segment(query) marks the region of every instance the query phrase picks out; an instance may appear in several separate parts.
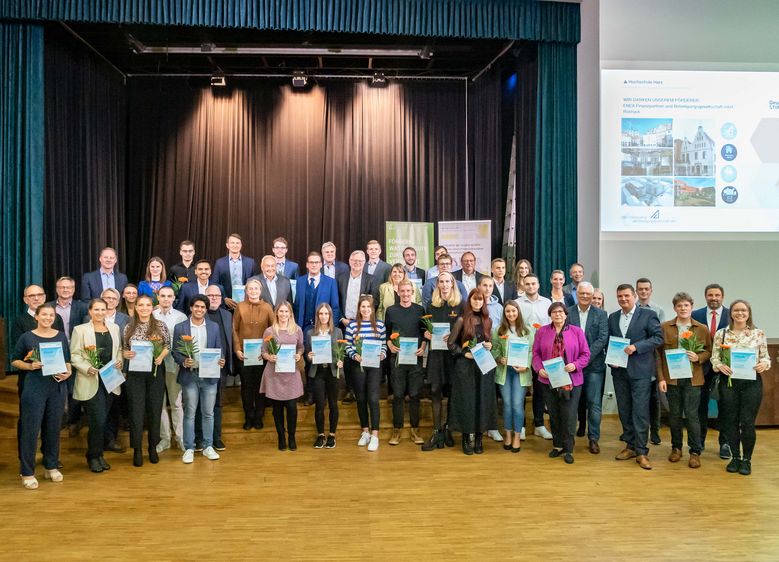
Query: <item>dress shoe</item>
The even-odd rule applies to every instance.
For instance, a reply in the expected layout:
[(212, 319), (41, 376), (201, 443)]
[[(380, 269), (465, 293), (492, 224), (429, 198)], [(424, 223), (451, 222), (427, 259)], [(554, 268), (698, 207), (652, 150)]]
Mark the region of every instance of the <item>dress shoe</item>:
[(732, 453), (730, 445), (726, 443), (725, 443), (720, 446), (720, 448), (719, 455), (721, 459), (726, 460), (731, 458), (732, 457)]
[(593, 454), (599, 454), (600, 452), (600, 448), (597, 440), (590, 440), (589, 443), (588, 448), (590, 453)]
[(297, 449), (296, 439), (294, 435), (290, 435), (288, 439), (288, 446), (290, 451), (296, 451)]
[(424, 441), (420, 435), (419, 434), (419, 430), (418, 428), (414, 428), (412, 427), (410, 431), (410, 435), (411, 439), (414, 443), (415, 444), (420, 445), (424, 443)]
[(626, 442), (626, 438), (624, 433), (623, 433), (619, 436), (619, 440), (623, 442)]
[(700, 458), (699, 454), (693, 453), (691, 453), (689, 459), (688, 464), (689, 468), (700, 468), (701, 465)]
[(454, 445), (454, 439), (448, 424), (445, 424), (444, 429), (444, 442), (446, 447), (453, 447)]
[(249, 430), (253, 427), (253, 423), (249, 421), (245, 421), (243, 425), (243, 429), (245, 430)]
[(221, 439), (215, 439), (213, 444), (213, 448), (217, 451), (223, 451), (226, 449), (226, 445), (224, 443)]
[(111, 440), (104, 448), (104, 450), (116, 453), (124, 453), (126, 449), (119, 444), (116, 440)]
[(580, 437), (584, 437), (586, 433), (586, 428), (584, 425), (580, 425), (577, 430), (576, 435), (576, 436)]
[(727, 472), (732, 473), (740, 472), (739, 471), (741, 464), (741, 460), (737, 458), (733, 457), (726, 467)]
[(573, 453), (565, 453), (563, 459), (564, 457), (564, 462), (567, 464), (573, 464), (574, 462), (574, 458), (572, 454)]
[(682, 457), (682, 452), (680, 449), (676, 448), (672, 448), (672, 450), (668, 458), (669, 462), (670, 462), (674, 463), (679, 462)]
[(93, 458), (88, 460), (88, 466), (91, 472), (95, 473), (99, 473), (103, 472), (103, 469), (98, 459), (97, 458)]
[(392, 445), (398, 445), (400, 441), (400, 434), (401, 430), (397, 428), (394, 428), (392, 432), (391, 438), (389, 440), (389, 444)]
[(651, 431), (650, 440), (653, 445), (660, 445), (662, 442), (661, 438), (658, 431)]
[(645, 455), (639, 455), (636, 457), (636, 461), (642, 469), (649, 470), (653, 469), (652, 468), (651, 464), (649, 461), (648, 457)]
[(351, 404), (355, 402), (355, 397), (352, 391), (349, 391), (343, 399), (341, 404), (347, 405)]
[(556, 458), (562, 455), (563, 455), (563, 453), (562, 449), (558, 449), (554, 448), (548, 453), (549, 458)]
[(616, 460), (628, 460), (636, 457), (637, 455), (635, 451), (629, 448), (625, 448), (619, 453), (615, 457)]
[(152, 464), (157, 464), (159, 461), (159, 457), (156, 448), (150, 448), (149, 451), (149, 459)]
[(143, 464), (143, 460), (142, 451), (139, 447), (138, 449), (134, 449), (133, 458), (133, 465), (136, 467), (141, 467)]
[(474, 455), (473, 444), (471, 440), (471, 435), (463, 433), (462, 436), (462, 449), (464, 454), (469, 455)]
[(278, 433), (278, 449), (281, 451), (285, 451), (287, 448), (286, 439), (284, 434), (280, 433), (279, 435)]
[(473, 450), (475, 454), (481, 454), (484, 452), (482, 438), (482, 433), (476, 433), (475, 436), (474, 441), (474, 445)]
[(504, 442), (503, 445), (503, 449), (507, 451), (510, 451), (512, 448), (510, 441), (509, 443)]
[(421, 448), (422, 451), (431, 451), (437, 448), (444, 448), (443, 433), (437, 429), (434, 429), (431, 436), (428, 441), (424, 442)]
[(738, 469), (739, 474), (744, 475), (750, 475), (751, 473), (751, 460), (747, 459), (742, 459), (739, 470)]
[(307, 394), (304, 401), (304, 405), (306, 406), (310, 406), (314, 404), (313, 394)]
[(100, 464), (103, 471), (107, 471), (111, 468), (110, 466), (105, 460), (103, 456), (98, 457), (98, 461)]
[(263, 429), (264, 425), (264, 423), (262, 419), (258, 419), (260, 420), (255, 421), (253, 425), (254, 429), (260, 430)]

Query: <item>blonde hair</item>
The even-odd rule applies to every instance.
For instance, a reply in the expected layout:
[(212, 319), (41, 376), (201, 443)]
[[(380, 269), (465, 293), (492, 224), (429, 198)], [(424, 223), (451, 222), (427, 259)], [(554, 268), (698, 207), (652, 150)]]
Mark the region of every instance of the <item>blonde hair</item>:
[[(452, 284), (452, 291), (450, 297), (446, 302), (449, 306), (454, 307), (458, 305), (462, 302), (462, 296), (460, 293), (456, 280), (450, 272), (445, 271), (443, 272), (439, 272), (438, 279), (440, 279), (442, 275), (447, 275), (451, 278)], [(443, 306), (444, 302), (436, 282), (436, 286), (432, 294), (431, 302), (432, 306), (437, 307), (437, 308)]]
[(280, 334), (280, 330), (278, 322), (278, 312), (282, 307), (286, 307), (288, 309), (290, 316), (286, 332), (290, 335), (296, 334), (298, 330), (298, 327), (295, 321), (293, 311), (291, 306), (288, 301), (283, 301), (277, 305), (275, 309), (275, 318), (272, 327), (274, 334), (278, 335)]

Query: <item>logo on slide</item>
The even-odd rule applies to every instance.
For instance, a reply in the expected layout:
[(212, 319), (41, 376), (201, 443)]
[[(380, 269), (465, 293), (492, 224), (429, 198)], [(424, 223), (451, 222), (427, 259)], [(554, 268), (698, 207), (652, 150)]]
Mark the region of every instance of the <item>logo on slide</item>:
[(658, 209), (648, 218), (653, 219), (659, 219), (660, 217), (660, 210)]
[(723, 181), (730, 183), (734, 182), (737, 176), (737, 172), (735, 167), (731, 165), (727, 165), (722, 168), (721, 173), (721, 177)]
[(731, 144), (726, 144), (722, 147), (721, 152), (722, 158), (727, 161), (732, 161), (736, 158), (737, 154), (737, 150), (735, 146)]
[(730, 122), (726, 122), (728, 123), (723, 124), (721, 128), (721, 134), (724, 139), (728, 140), (732, 140), (736, 137), (737, 133), (737, 129), (735, 125)]
[(733, 186), (729, 185), (724, 188), (721, 193), (721, 197), (724, 202), (728, 204), (735, 203), (738, 198), (738, 193), (737, 189)]

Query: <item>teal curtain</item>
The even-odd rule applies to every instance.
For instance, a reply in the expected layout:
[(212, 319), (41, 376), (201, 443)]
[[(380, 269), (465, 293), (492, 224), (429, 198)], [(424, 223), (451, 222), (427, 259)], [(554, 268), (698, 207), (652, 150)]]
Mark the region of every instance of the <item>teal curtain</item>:
[(326, 32), (364, 33), (426, 37), (448, 37), (570, 42), (577, 43), (580, 37), (580, 8), (578, 3), (548, 2), (533, 0), (42, 0), (38, 1), (0, 0), (0, 18), (11, 19), (68, 21), (80, 22), (195, 26)]
[(543, 293), (547, 295), (550, 289), (549, 279), (552, 269), (566, 269), (577, 260), (577, 154), (576, 129), (577, 123), (576, 102), (576, 46), (572, 44), (554, 43), (539, 43), (538, 48), (538, 66), (535, 177), (534, 267), (539, 276)]
[[(21, 298), (24, 285), (35, 282), (40, 283), (42, 276), (44, 168), (44, 35), (42, 26), (0, 22), (0, 144), (0, 200), (2, 204), (0, 211), (0, 253), (2, 260), (0, 271), (0, 313), (5, 318), (10, 334), (10, 326), (23, 307)], [(8, 342), (11, 349), (17, 342)]]

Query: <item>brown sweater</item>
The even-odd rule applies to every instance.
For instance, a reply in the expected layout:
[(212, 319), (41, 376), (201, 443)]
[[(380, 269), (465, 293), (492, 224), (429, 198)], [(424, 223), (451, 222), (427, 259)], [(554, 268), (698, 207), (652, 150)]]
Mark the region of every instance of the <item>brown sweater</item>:
[[(657, 381), (664, 380), (669, 384), (676, 385), (677, 381), (669, 376), (667, 364), (665, 357), (664, 350), (680, 348), (679, 341), (679, 331), (677, 325), (677, 317), (674, 318), (661, 324), (664, 341), (663, 345), (657, 348), (658, 355), (656, 363)], [(691, 325), (690, 329), (699, 341), (703, 343), (705, 349), (698, 353), (698, 361), (691, 362), (693, 374), (692, 383), (693, 386), (702, 386), (704, 383), (704, 376), (702, 366), (711, 356), (712, 344), (711, 336), (708, 328), (703, 324), (691, 319)]]
[(233, 338), (234, 352), (243, 351), (243, 343), (244, 339), (257, 339), (262, 338), (264, 331), (273, 324), (275, 320), (275, 315), (270, 304), (261, 299), (258, 303), (252, 303), (247, 300), (238, 304), (234, 312), (233, 319)]

